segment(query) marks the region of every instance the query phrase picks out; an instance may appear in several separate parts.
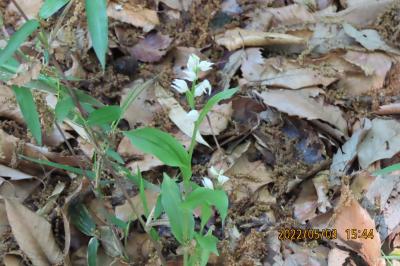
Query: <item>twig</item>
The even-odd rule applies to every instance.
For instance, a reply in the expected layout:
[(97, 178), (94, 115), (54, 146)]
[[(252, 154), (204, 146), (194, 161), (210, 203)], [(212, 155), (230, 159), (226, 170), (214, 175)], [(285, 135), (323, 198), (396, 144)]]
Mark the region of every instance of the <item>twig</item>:
[(15, 6), (20, 13), (27, 22), (29, 19), (28, 17), (19, 5), (15, 0), (11, 0), (11, 1)]
[(206, 115), (207, 121), (208, 122), (212, 135), (217, 147), (218, 151), (221, 151), (221, 148), (215, 134), (212, 126), (211, 121), (208, 114)]

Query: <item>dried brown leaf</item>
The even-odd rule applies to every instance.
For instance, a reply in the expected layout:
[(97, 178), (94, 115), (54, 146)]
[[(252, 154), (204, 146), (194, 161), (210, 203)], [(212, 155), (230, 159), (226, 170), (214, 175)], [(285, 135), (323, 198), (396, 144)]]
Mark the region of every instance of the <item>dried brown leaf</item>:
[(14, 199), (6, 199), (5, 203), (8, 219), (14, 236), (22, 251), (27, 255), (34, 265), (47, 265), (60, 263), (63, 258), (63, 254), (55, 242), (50, 223), (48, 222), (42, 217), (33, 212)]
[(149, 33), (145, 38), (141, 40), (133, 47), (129, 50), (132, 56), (133, 56), (139, 60), (145, 62), (156, 62), (160, 61), (167, 52), (172, 40), (168, 35), (164, 35), (159, 33)]
[(288, 44), (303, 44), (307, 41), (301, 37), (297, 37), (293, 35), (279, 33), (265, 32), (253, 31), (237, 28), (227, 31), (223, 34), (216, 36), (216, 40), (217, 44), (224, 46), (230, 51), (238, 49), (242, 47), (255, 46), (279, 45)]

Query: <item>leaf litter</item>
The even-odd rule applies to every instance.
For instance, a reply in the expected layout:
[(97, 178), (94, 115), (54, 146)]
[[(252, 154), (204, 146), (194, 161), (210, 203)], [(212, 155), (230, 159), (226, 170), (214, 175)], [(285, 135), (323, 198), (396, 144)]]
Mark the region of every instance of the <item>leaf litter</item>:
[[(119, 105), (142, 83), (157, 76), (157, 83), (141, 92), (137, 100), (129, 106), (120, 126), (129, 129), (145, 126), (154, 126), (168, 131), (188, 148), (193, 129), (184, 116), (188, 109), (180, 95), (174, 93), (170, 82), (175, 78), (184, 78), (183, 70), (190, 53), (215, 62), (215, 70), (199, 74), (210, 80), (216, 91), (239, 86), (241, 95), (215, 106), (200, 127), (194, 159), (193, 176), (199, 181), (206, 176), (213, 178), (207, 170), (212, 166), (222, 170), (231, 179), (223, 185), (230, 198), (230, 207), (226, 227), (220, 225), (215, 211), (212, 225), (207, 225), (220, 240), (221, 257), (210, 259), (212, 265), (380, 265), (391, 262), (381, 255), (395, 251), (400, 221), (399, 170), (376, 175), (376, 170), (400, 162), (399, 129), (398, 118), (400, 101), (398, 97), (399, 51), (398, 13), (400, 6), (396, 1), (230, 1), (144, 1), (108, 1), (107, 14), (111, 21), (108, 34), (110, 39), (107, 61), (110, 66), (100, 74), (85, 27), (85, 18), (74, 16), (83, 10), (81, 2), (75, 2), (65, 18), (65, 25), (52, 33), (51, 48), (74, 85), (106, 104)], [(38, 146), (28, 132), (9, 85), (3, 83), (0, 94), (0, 231), (3, 240), (0, 246), (0, 252), (6, 264), (22, 260), (35, 265), (55, 264), (67, 259), (74, 265), (85, 265), (88, 237), (78, 230), (96, 228), (102, 237), (98, 258), (106, 266), (112, 262), (121, 263), (122, 251), (120, 244), (139, 265), (158, 265), (157, 255), (150, 240), (140, 227), (123, 194), (110, 184), (104, 192), (106, 196), (100, 200), (93, 195), (88, 181), (50, 166), (44, 166), (22, 159), (21, 155), (79, 168), (85, 165), (87, 156), (91, 157), (93, 148), (85, 143), (81, 128), (71, 123), (60, 125), (67, 139), (74, 143), (75, 156), (70, 155), (63, 137), (52, 127), (44, 135), (44, 146)], [(144, 178), (159, 184), (161, 171), (175, 172), (160, 161), (135, 149), (126, 138), (120, 136), (115, 142), (115, 147), (132, 173), (141, 168)], [(336, 229), (339, 237), (335, 239), (307, 239), (283, 240), (278, 237), (281, 228), (322, 229)], [(169, 265), (182, 264), (182, 258), (164, 216), (155, 220)], [(144, 189), (148, 210), (142, 206), (139, 188), (129, 182), (129, 196), (141, 215), (156, 208), (158, 191)], [(4, 32), (12, 33), (23, 21), (12, 3), (0, 5), (4, 19)], [(24, 85), (46, 70), (35, 64), (24, 67), (18, 75), (10, 78), (10, 82)], [(29, 17), (37, 17), (42, 1), (18, 1)], [(349, 239), (345, 229), (372, 230), (374, 239), (360, 237)], [(43, 26), (51, 32), (60, 17), (61, 12), (48, 19)], [(70, 218), (88, 215), (93, 223), (83, 224)], [(47, 117), (43, 110), (51, 110), (50, 95), (41, 112), (43, 122)], [(127, 220), (133, 223), (123, 242), (124, 230), (122, 226)], [(23, 46), (34, 54), (34, 44), (27, 42)], [(201, 109), (205, 101), (204, 96), (195, 105)], [(114, 228), (108, 227), (108, 219), (118, 225)]]

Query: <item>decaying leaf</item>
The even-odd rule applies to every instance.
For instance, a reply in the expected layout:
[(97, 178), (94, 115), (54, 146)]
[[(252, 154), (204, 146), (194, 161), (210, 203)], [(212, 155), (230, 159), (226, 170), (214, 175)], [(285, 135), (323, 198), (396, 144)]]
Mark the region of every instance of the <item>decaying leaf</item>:
[[(344, 245), (363, 257), (364, 260), (370, 265), (377, 265), (380, 261), (381, 247), (380, 238), (378, 233), (375, 228), (375, 223), (365, 209), (361, 207), (357, 200), (350, 198), (342, 202), (342, 205), (334, 212), (336, 213), (333, 228), (337, 229), (338, 238), (336, 241), (342, 245)], [(348, 239), (346, 231), (348, 229), (352, 229), (356, 229), (358, 234), (358, 230), (369, 230), (373, 230), (373, 239), (369, 238), (362, 238)]]
[(341, 110), (335, 106), (325, 104), (322, 99), (311, 98), (307, 91), (301, 90), (292, 91), (290, 90), (266, 90), (260, 93), (255, 90), (255, 94), (259, 96), (263, 100), (265, 104), (276, 108), (280, 111), (288, 114), (305, 118), (309, 120), (318, 119), (328, 123), (333, 126), (337, 127), (342, 132), (347, 135), (347, 123), (342, 114)]
[(307, 181), (301, 185), (301, 191), (296, 200), (294, 203), (294, 216), (299, 222), (304, 223), (304, 222), (313, 218), (317, 216), (316, 211), (316, 210), (318, 206), (318, 197), (314, 186), (312, 182), (311, 181)]
[[(145, 211), (140, 194), (139, 194), (132, 198), (131, 199), (132, 203), (133, 202), (135, 209), (137, 212), (137, 214), (134, 213), (128, 201), (127, 201), (122, 205), (116, 207), (115, 212), (116, 216), (120, 219), (127, 222), (128, 221), (133, 221), (137, 219), (137, 215), (144, 215)], [(152, 209), (155, 205), (156, 204), (159, 193), (150, 190), (146, 190), (145, 195), (147, 202), (148, 211), (151, 211)]]
[(161, 59), (167, 52), (172, 40), (169, 36), (161, 34), (157, 32), (158, 33), (149, 33), (145, 38), (141, 40), (133, 47), (129, 49), (131, 54), (132, 55), (139, 60), (145, 62), (157, 62), (161, 60)]
[(217, 44), (224, 46), (230, 51), (238, 49), (242, 47), (255, 46), (280, 45), (281, 44), (305, 44), (306, 40), (302, 38), (287, 34), (267, 32), (261, 32), (245, 30), (245, 29), (236, 28), (236, 29), (226, 31), (223, 35), (216, 36), (216, 40)]
[(208, 114), (209, 119), (211, 123), (209, 123), (207, 118), (203, 120), (203, 121), (200, 125), (200, 126), (199, 130), (202, 135), (218, 135), (227, 128), (229, 122), (231, 118), (233, 112), (232, 107), (232, 103), (230, 102), (231, 103), (222, 104), (218, 104), (213, 107)]
[(33, 212), (14, 199), (6, 199), (5, 204), (8, 218), (13, 234), (21, 249), (29, 258), (34, 265), (42, 266), (40, 265), (46, 266), (50, 264), (56, 264), (61, 262), (63, 258), (63, 254), (56, 243), (51, 229), (51, 225), (42, 217)]
[(128, 23), (134, 26), (142, 28), (145, 32), (149, 32), (151, 30), (160, 23), (158, 17), (157, 12), (153, 10), (142, 8), (138, 8), (133, 6), (128, 3), (121, 7), (119, 4), (111, 2), (107, 8), (107, 12), (108, 16), (112, 18), (123, 22)]
[(372, 126), (368, 133), (364, 139), (359, 145), (358, 150), (358, 159), (360, 164), (363, 169), (365, 169), (372, 163), (378, 160), (386, 158), (390, 158), (396, 154), (400, 151), (400, 123), (396, 120), (385, 120), (377, 118), (372, 121)]

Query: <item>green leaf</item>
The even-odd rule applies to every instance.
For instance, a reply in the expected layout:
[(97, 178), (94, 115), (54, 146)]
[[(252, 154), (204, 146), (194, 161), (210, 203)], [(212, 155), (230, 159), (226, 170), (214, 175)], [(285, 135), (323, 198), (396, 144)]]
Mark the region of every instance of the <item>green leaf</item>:
[(46, 0), (40, 9), (39, 14), (40, 18), (45, 19), (49, 18), (51, 16), (59, 10), (66, 4), (71, 0)]
[(111, 158), (117, 162), (121, 164), (124, 164), (124, 160), (123, 159), (120, 155), (120, 154), (113, 150), (114, 149), (108, 148), (106, 151), (107, 156)]
[(72, 99), (68, 94), (61, 99), (59, 100), (58, 101), (55, 108), (55, 116), (58, 122), (62, 122), (68, 115), (71, 111), (75, 107)]
[(40, 122), (39, 117), (33, 97), (30, 89), (24, 87), (20, 87), (13, 85), (12, 88), (16, 97), (16, 99), (21, 110), (23, 116), (28, 128), (39, 145), (42, 145), (42, 135)]
[(164, 209), (168, 217), (170, 224), (172, 232), (176, 239), (182, 244), (192, 239), (194, 231), (194, 219), (192, 215), (189, 211), (182, 208), (181, 205), (182, 201), (179, 188), (175, 181), (170, 178), (167, 174), (164, 174), (164, 178), (161, 187), (161, 201)]
[(70, 220), (76, 227), (78, 229), (83, 233), (88, 236), (95, 236), (96, 225), (91, 215), (87, 209), (86, 206), (79, 202), (77, 203), (71, 203), (69, 206), (68, 211), (70, 218)]
[(93, 45), (93, 47), (103, 69), (105, 69), (105, 58), (108, 47), (108, 22), (106, 0), (85, 0), (85, 4), (88, 26), (91, 38)]
[(200, 265), (204, 266), (207, 265), (208, 260), (211, 253), (213, 253), (217, 255), (219, 255), (217, 248), (218, 239), (214, 236), (212, 235), (210, 231), (207, 235), (203, 236), (199, 234), (195, 234), (195, 238), (199, 246), (198, 247), (200, 251)]
[(97, 238), (96, 237), (92, 237), (89, 242), (88, 244), (87, 255), (87, 262), (88, 266), (96, 266), (97, 264), (97, 253), (99, 245), (99, 242)]
[(203, 204), (201, 207), (201, 230), (203, 230), (206, 224), (211, 217), (212, 215), (212, 211), (211, 206), (210, 206), (207, 204)]
[(400, 163), (396, 163), (398, 164), (394, 164), (385, 168), (378, 170), (374, 172), (373, 171), (373, 175), (383, 175), (388, 174), (392, 172), (400, 170)]
[(225, 100), (231, 98), (238, 90), (238, 88), (231, 88), (233, 89), (228, 89), (220, 92), (215, 95), (207, 101), (206, 105), (205, 105), (199, 115), (197, 122), (199, 125), (203, 121), (207, 114), (212, 108), (214, 105), (223, 100)]
[(12, 35), (4, 49), (0, 51), (0, 66), (1, 66), (6, 63), (23, 43), (28, 37), (31, 34), (39, 27), (39, 22), (36, 20), (32, 19), (32, 20), (27, 21), (19, 30)]
[(179, 167), (184, 170), (189, 168), (190, 160), (188, 154), (182, 145), (173, 137), (169, 134), (157, 129), (153, 128), (142, 128), (123, 133), (129, 138), (133, 145), (143, 152), (151, 154), (155, 156), (160, 160), (167, 165), (172, 166)]
[(221, 217), (222, 221), (224, 221), (227, 215), (229, 201), (227, 196), (225, 192), (221, 190), (214, 190), (202, 187), (199, 187), (190, 193), (186, 200), (182, 203), (182, 207), (187, 208), (193, 211), (197, 207), (202, 205), (206, 203), (211, 206), (215, 206), (219, 213)]
[(19, 155), (20, 158), (23, 159), (37, 163), (60, 169), (74, 173), (78, 175), (85, 176), (86, 176), (92, 180), (96, 179), (95, 178), (95, 173), (92, 171), (88, 170), (82, 171), (81, 169), (53, 162), (45, 160), (37, 159), (28, 157), (23, 155)]
[(113, 105), (109, 105), (111, 106), (106, 106), (96, 110), (90, 113), (90, 114), (87, 121), (88, 125), (105, 125), (110, 123), (113, 121), (118, 120), (121, 114), (121, 109), (119, 106)]

